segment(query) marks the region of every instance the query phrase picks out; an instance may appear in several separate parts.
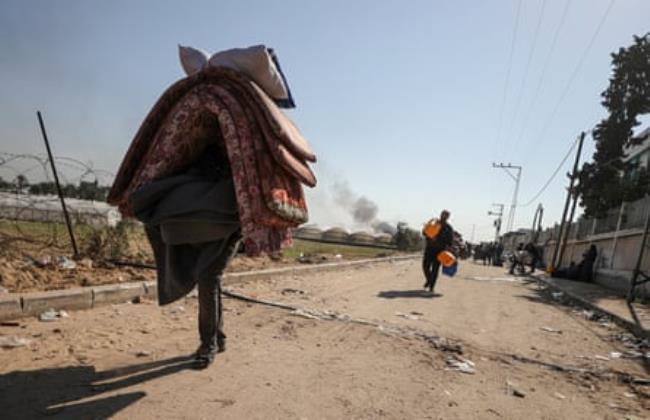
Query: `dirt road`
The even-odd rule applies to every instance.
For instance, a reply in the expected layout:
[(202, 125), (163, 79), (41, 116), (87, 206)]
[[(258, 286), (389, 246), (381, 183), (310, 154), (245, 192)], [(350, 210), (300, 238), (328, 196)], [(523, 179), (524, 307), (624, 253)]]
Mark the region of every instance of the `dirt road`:
[(188, 370), (187, 356), (196, 348), (196, 300), (189, 298), (161, 309), (152, 302), (119, 305), (70, 314), (70, 318), (47, 324), (30, 319), (19, 326), (0, 326), (0, 334), (31, 339), (26, 347), (0, 351), (0, 410), (3, 418), (94, 418), (313, 419), (367, 418), (372, 419), (607, 419), (644, 418), (650, 406), (648, 386), (628, 384), (630, 378), (650, 377), (649, 367), (638, 358), (626, 358), (631, 352), (629, 337), (610, 322), (589, 320), (590, 314), (560, 303), (534, 283), (510, 279), (502, 270), (465, 263), (454, 279), (442, 277), (436, 291), (443, 296), (434, 297), (421, 291), (423, 281), (417, 260), (320, 274), (279, 278), (233, 285), (231, 291), (259, 299), (285, 303), (305, 310), (293, 311), (227, 299), (226, 328), (229, 349), (206, 371)]

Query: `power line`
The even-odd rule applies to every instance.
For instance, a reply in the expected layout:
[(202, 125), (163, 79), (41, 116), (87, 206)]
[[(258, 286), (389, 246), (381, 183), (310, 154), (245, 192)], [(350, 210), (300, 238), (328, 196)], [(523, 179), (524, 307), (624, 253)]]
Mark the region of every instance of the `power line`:
[[(508, 132), (508, 137), (510, 137), (511, 132), (515, 125), (518, 116), (524, 89), (527, 81), (532, 59), (534, 55), (538, 41), (539, 33), (543, 18), (546, 5), (546, 0), (542, 0), (540, 12), (538, 18), (533, 37), (532, 47), (529, 52), (524, 73), (517, 97), (514, 116), (512, 120), (511, 128)], [(515, 147), (519, 138), (514, 138)]]
[(531, 114), (537, 102), (545, 78), (549, 67), (550, 61), (554, 52), (560, 33), (565, 23), (571, 1), (570, 0), (566, 0), (565, 6), (562, 13), (559, 23), (555, 30), (549, 51), (545, 59), (541, 74), (535, 89), (530, 105), (524, 115), (523, 123), (517, 137), (518, 139), (522, 138), (525, 131), (528, 126)]
[(575, 140), (558, 166), (547, 181), (538, 192), (534, 197), (524, 204), (519, 207), (526, 207), (530, 205), (538, 199), (545, 191), (556, 176), (567, 160), (576, 146), (578, 140)]
[(501, 134), (503, 126), (503, 119), (508, 88), (510, 81), (514, 52), (519, 25), (522, 0), (519, 0), (516, 11), (515, 24), (511, 41), (506, 76), (500, 109), (499, 124), (494, 146), (494, 154), (496, 155), (501, 138)]
[(533, 143), (533, 147), (537, 146), (546, 135), (547, 132), (558, 111), (580, 70), (606, 20), (616, 0), (611, 0), (599, 22), (594, 33), (591, 38), (586, 48), (581, 56), (568, 81), (559, 99), (555, 105), (550, 116), (544, 125), (541, 133), (536, 142)]

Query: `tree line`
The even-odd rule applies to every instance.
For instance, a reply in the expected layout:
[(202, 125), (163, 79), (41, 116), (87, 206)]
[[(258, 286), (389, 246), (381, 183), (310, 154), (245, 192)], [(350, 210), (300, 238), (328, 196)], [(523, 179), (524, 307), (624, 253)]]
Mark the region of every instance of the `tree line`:
[[(55, 182), (46, 182), (30, 183), (28, 179), (23, 175), (19, 175), (11, 181), (7, 181), (0, 177), (0, 191), (38, 195), (54, 195), (58, 194)], [(111, 187), (99, 185), (96, 180), (92, 182), (84, 181), (80, 181), (78, 185), (72, 184), (67, 184), (61, 185), (62, 192), (64, 197), (88, 200), (101, 201), (105, 201)]]

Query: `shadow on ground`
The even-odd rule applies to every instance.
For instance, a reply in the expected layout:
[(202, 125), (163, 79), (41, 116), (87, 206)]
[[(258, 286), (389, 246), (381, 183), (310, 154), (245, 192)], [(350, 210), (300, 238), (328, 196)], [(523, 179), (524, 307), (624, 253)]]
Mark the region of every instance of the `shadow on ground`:
[(192, 358), (188, 355), (163, 360), (138, 364), (97, 373), (94, 366), (71, 366), (24, 371), (15, 371), (0, 376), (0, 407), (2, 407), (2, 420), (46, 417), (50, 419), (109, 418), (147, 395), (140, 391), (102, 397), (102, 394), (116, 391), (151, 380), (176, 373), (191, 367)]
[(383, 291), (379, 292), (377, 296), (381, 298), (387, 299), (402, 298), (425, 298), (429, 299), (433, 298), (442, 297), (443, 295), (438, 293), (434, 293), (424, 290), (417, 289), (415, 290), (397, 290)]

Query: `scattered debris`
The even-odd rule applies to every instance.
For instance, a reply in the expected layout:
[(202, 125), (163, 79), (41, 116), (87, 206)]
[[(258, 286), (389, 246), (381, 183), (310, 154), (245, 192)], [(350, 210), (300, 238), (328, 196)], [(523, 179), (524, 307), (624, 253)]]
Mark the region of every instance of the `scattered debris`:
[(457, 355), (449, 355), (446, 359), (446, 363), (448, 367), (447, 370), (456, 370), (468, 374), (475, 374), (476, 372), (475, 368), (475, 364), (470, 360)]
[(1, 323), (0, 321), (0, 326), (7, 327), (19, 327), (20, 325), (20, 323), (15, 321), (2, 321)]
[(302, 253), (296, 258), (297, 263), (298, 262), (304, 264), (315, 264), (322, 263), (328, 261), (328, 257), (324, 255), (319, 256), (317, 255), (306, 255)]
[(15, 348), (24, 347), (30, 344), (31, 340), (15, 336), (0, 336), (0, 348), (10, 349)]
[(557, 300), (561, 299), (564, 295), (564, 293), (562, 292), (551, 292), (553, 299)]
[(518, 282), (522, 281), (518, 278), (514, 277), (499, 277), (479, 276), (463, 276), (465, 277), (460, 277), (466, 280), (485, 281), (507, 282)]
[(610, 403), (608, 404), (609, 408), (622, 411), (629, 411), (629, 409), (625, 407), (623, 407), (613, 403)]
[(582, 314), (587, 320), (596, 320), (598, 317), (594, 311), (590, 310), (584, 310), (583, 309)]
[(64, 318), (69, 318), (69, 314), (65, 311), (63, 310), (57, 311), (53, 309), (49, 309), (39, 315), (39, 320), (43, 322), (52, 322), (57, 321)]
[(132, 304), (141, 304), (142, 302), (142, 297), (140, 296), (135, 296), (131, 301)]
[(524, 392), (517, 388), (517, 386), (509, 381), (506, 381), (506, 393), (507, 395), (511, 395), (520, 398), (525, 398), (526, 394)]
[(561, 333), (564, 333), (560, 330), (549, 327), (540, 327), (540, 330), (551, 333), (563, 334)]
[(299, 289), (291, 288), (285, 288), (280, 292), (284, 295), (289, 294), (298, 294), (302, 295), (305, 294), (305, 291)]
[(302, 309), (299, 308), (292, 311), (289, 315), (297, 316), (309, 319), (332, 320), (337, 318), (336, 315), (331, 313), (312, 310)]
[(650, 378), (629, 377), (625, 378), (623, 378), (623, 381), (629, 383), (636, 385), (643, 385), (645, 386), (650, 385)]
[(61, 256), (57, 258), (57, 263), (58, 267), (64, 269), (69, 270), (78, 268), (77, 267), (77, 263), (74, 261), (65, 256)]
[(0, 294), (4, 294), (9, 293), (9, 290), (1, 286), (0, 287)]
[(144, 357), (148, 357), (152, 355), (152, 353), (148, 351), (142, 351), (142, 350), (135, 353), (135, 356), (139, 358)]
[(420, 319), (419, 316), (413, 314), (409, 314), (400, 312), (396, 312), (395, 315), (402, 318), (410, 320), (418, 320)]
[(561, 400), (565, 400), (566, 398), (567, 397), (562, 394), (558, 392), (556, 392), (555, 391), (554, 396), (557, 398)]
[(625, 392), (623, 395), (627, 398), (636, 398), (636, 394), (628, 392)]
[(85, 268), (92, 269), (93, 267), (93, 260), (89, 258), (84, 258), (79, 261), (78, 260), (78, 264)]
[(638, 358), (649, 357), (650, 359), (650, 354), (646, 355), (643, 354), (643, 353), (636, 351), (625, 351), (622, 355), (623, 358), (634, 359)]
[(425, 339), (436, 349), (441, 350), (446, 352), (455, 353), (461, 355), (464, 353), (463, 347), (460, 342), (454, 342), (444, 337), (429, 336)]
[(37, 267), (40, 268), (44, 268), (53, 266), (52, 257), (50, 256), (43, 256), (41, 257), (36, 259), (32, 259), (32, 263)]
[(622, 353), (618, 352), (610, 352), (609, 357), (611, 359), (618, 359), (622, 357)]
[(605, 361), (610, 361), (610, 358), (603, 356), (599, 355), (595, 355), (594, 358), (598, 360)]

